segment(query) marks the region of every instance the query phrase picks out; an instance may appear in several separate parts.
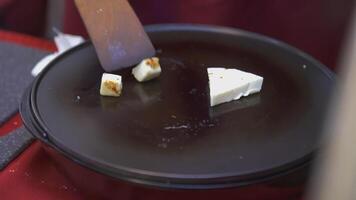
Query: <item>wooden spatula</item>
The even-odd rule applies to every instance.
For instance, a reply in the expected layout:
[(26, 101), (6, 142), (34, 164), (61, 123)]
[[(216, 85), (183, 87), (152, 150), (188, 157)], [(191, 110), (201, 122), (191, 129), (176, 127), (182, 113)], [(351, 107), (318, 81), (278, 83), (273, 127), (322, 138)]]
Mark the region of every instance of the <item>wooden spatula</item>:
[(143, 27), (135, 13), (127, 1), (128, 0), (75, 0), (77, 7), (84, 22), (90, 37), (93, 43), (102, 66), (107, 71), (112, 71), (131, 66), (138, 63), (145, 58), (152, 57), (155, 53), (154, 48), (149, 38), (145, 32)]

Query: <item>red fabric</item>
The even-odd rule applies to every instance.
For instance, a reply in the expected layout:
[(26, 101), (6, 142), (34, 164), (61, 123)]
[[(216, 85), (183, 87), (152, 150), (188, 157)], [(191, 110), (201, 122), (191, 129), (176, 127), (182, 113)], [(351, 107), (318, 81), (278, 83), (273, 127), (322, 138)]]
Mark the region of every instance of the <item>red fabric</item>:
[[(334, 70), (338, 59), (340, 49), (348, 22), (353, 8), (354, 0), (307, 0), (293, 1), (277, 0), (261, 1), (239, 0), (142, 0), (129, 0), (141, 20), (144, 24), (180, 22), (189, 23), (198, 23), (219, 25), (235, 27), (267, 35), (284, 41), (305, 51), (315, 57)], [(72, 33), (86, 35), (84, 27), (78, 14), (73, 4), (73, 0), (66, 0), (67, 6), (66, 18), (64, 22), (64, 31)]]
[(9, 119), (7, 123), (6, 123), (2, 126), (0, 128), (0, 137), (5, 135), (11, 131), (21, 126), (22, 124), (19, 114), (16, 115), (10, 119)]
[(9, 165), (4, 171), (0, 172), (0, 194), (2, 199), (25, 199), (29, 200), (36, 199), (56, 199), (60, 200), (65, 199), (81, 199), (81, 196), (77, 189), (70, 184), (63, 176), (56, 171), (56, 168), (51, 161), (51, 159), (42, 149), (39, 142), (35, 142), (18, 158)]
[(88, 37), (88, 35), (84, 27), (84, 24), (73, 2), (73, 0), (66, 0), (65, 3), (65, 11), (63, 27), (63, 31), (66, 33), (74, 34), (77, 35), (81, 35), (87, 37)]
[(43, 39), (41, 39), (27, 35), (24, 35), (19, 33), (6, 31), (1, 31), (0, 29), (0, 40), (2, 41), (6, 41), (15, 43), (30, 47), (34, 47), (40, 49), (46, 50), (49, 51), (56, 51), (57, 49), (54, 43), (50, 41)]
[(3, 8), (7, 6), (8, 4), (9, 6), (9, 2), (10, 3), (14, 0), (0, 0), (0, 8)]
[(46, 16), (47, 0), (0, 0), (0, 28), (28, 34), (32, 35), (41, 36), (43, 35), (45, 28)]

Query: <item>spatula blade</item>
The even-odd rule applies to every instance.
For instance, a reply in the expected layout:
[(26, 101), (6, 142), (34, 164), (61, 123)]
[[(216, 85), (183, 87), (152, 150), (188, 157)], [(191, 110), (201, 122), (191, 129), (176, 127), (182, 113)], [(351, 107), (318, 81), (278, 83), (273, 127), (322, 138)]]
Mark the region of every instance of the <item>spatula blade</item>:
[(127, 0), (75, 0), (78, 9), (93, 43), (102, 66), (107, 71), (112, 71), (131, 66), (138, 63), (145, 58), (152, 57), (155, 53), (154, 48), (142, 25)]

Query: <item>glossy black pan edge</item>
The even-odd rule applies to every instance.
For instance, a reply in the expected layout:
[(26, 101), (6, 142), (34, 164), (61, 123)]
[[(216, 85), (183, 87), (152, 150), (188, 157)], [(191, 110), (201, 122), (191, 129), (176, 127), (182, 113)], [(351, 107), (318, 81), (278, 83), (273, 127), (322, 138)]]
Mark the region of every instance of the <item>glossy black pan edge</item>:
[[(186, 190), (197, 189), (213, 189), (228, 188), (241, 187), (251, 185), (257, 183), (261, 183), (268, 182), (293, 173), (301, 170), (305, 170), (310, 164), (309, 160), (305, 160), (307, 161), (302, 163), (301, 164), (290, 169), (254, 180), (250, 180), (243, 182), (228, 181), (221, 184), (211, 184), (207, 185), (193, 184), (177, 184), (165, 182), (159, 182), (147, 181), (143, 179), (138, 179), (137, 177), (125, 175), (117, 176), (115, 177), (121, 180), (131, 182), (137, 184), (146, 186), (163, 188), (172, 189), (182, 189)], [(80, 165), (100, 173), (100, 174), (107, 175), (110, 180), (115, 175), (91, 166), (62, 150), (52, 143), (42, 134), (44, 131), (40, 128), (35, 119), (31, 117), (33, 113), (30, 108), (30, 90), (28, 89), (24, 95), (21, 102), (20, 107), (20, 113), (23, 120), (24, 125), (31, 134), (43, 143), (58, 152), (62, 155)]]
[[(90, 164), (90, 161), (78, 159), (78, 155), (74, 152), (71, 152), (62, 148), (51, 141), (51, 137), (46, 135), (41, 135), (38, 133), (49, 133), (36, 110), (36, 105), (33, 101), (36, 93), (37, 86), (43, 76), (50, 67), (47, 67), (43, 73), (37, 77), (28, 96), (23, 98), (21, 113), (24, 119), (26, 127), (32, 130), (32, 134), (64, 155), (85, 167), (117, 179), (145, 185), (169, 188), (192, 189), (211, 189), (232, 187), (243, 186), (266, 181), (285, 175), (301, 168), (308, 164), (312, 158), (312, 154), (306, 156), (297, 163), (293, 163), (293, 165), (284, 167), (273, 172), (262, 173), (257, 176), (249, 177), (245, 177), (236, 181), (236, 177), (225, 177), (222, 179), (194, 179), (190, 180), (186, 179), (171, 179), (168, 181), (162, 178), (143, 174), (138, 177), (137, 173), (133, 172), (122, 171), (122, 173), (116, 173), (104, 166), (96, 167)], [(305, 59), (309, 60), (331, 79), (334, 79), (334, 74), (328, 69), (316, 60), (304, 53), (282, 42), (257, 34), (228, 28), (200, 25), (182, 25), (171, 24), (167, 25), (154, 25), (146, 27), (147, 32), (154, 31), (187, 30), (192, 31), (211, 31), (228, 34), (238, 35), (255, 39), (268, 43), (273, 43), (281, 48), (294, 52)], [(63, 56), (84, 47), (91, 44), (87, 42), (65, 53)], [(57, 61), (55, 60), (49, 65), (52, 65)], [(28, 106), (28, 109), (24, 108)]]
[(45, 131), (37, 124), (36, 120), (31, 117), (33, 113), (30, 108), (30, 87), (24, 94), (21, 102), (19, 111), (23, 120), (24, 125), (31, 134), (43, 143), (58, 152), (62, 155), (80, 165), (100, 173), (100, 174), (107, 175), (109, 179), (115, 177), (121, 180), (126, 181), (137, 184), (146, 186), (170, 189), (182, 189), (186, 190), (197, 189), (213, 189), (228, 188), (241, 187), (251, 185), (257, 183), (262, 183), (271, 181), (300, 170), (304, 170), (306, 168), (310, 165), (309, 161), (304, 162), (299, 165), (287, 170), (274, 174), (267, 176), (254, 180), (250, 180), (243, 182), (229, 181), (219, 184), (211, 184), (207, 185), (195, 184), (183, 184), (163, 182), (159, 182), (147, 181), (143, 179), (139, 179), (136, 177), (122, 174), (121, 176), (115, 176), (115, 175), (89, 165), (79, 159), (76, 158), (70, 154), (62, 150), (54, 144), (49, 141), (42, 133)]
[(108, 175), (108, 179), (114, 177), (120, 180), (126, 181), (137, 184), (146, 186), (162, 188), (173, 189), (182, 189), (186, 190), (195, 189), (211, 189), (230, 188), (246, 186), (258, 183), (268, 182), (272, 180), (277, 179), (284, 176), (292, 173), (296, 171), (302, 170), (310, 165), (309, 159), (299, 165), (291, 167), (292, 168), (273, 174), (267, 175), (264, 177), (260, 177), (257, 179), (253, 179), (247, 180), (243, 182), (237, 182), (233, 180), (226, 180), (219, 184), (206, 184), (192, 183), (188, 184), (184, 183), (179, 183), (156, 181), (156, 182), (138, 178), (135, 175), (123, 174), (119, 176), (104, 170), (94, 167), (79, 159), (67, 152), (56, 146), (55, 144), (51, 143), (44, 133), (44, 130), (39, 126), (37, 121), (32, 117), (34, 113), (32, 111), (30, 105), (31, 105), (30, 100), (31, 87), (25, 93), (22, 98), (19, 110), (23, 121), (24, 125), (31, 134), (43, 143), (47, 145), (67, 158), (84, 167), (95, 171), (101, 174)]

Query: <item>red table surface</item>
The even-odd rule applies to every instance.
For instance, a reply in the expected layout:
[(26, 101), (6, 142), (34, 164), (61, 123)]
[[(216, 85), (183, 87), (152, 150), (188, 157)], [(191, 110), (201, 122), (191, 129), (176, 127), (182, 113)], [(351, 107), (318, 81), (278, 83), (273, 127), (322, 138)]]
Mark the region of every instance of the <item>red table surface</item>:
[[(65, 159), (63, 156), (50, 154), (44, 149), (39, 141), (36, 141), (5, 168), (0, 174), (0, 199), (24, 199), (28, 200), (47, 199), (64, 199), (68, 200), (85, 199), (98, 199), (99, 194), (94, 196), (92, 191), (86, 191), (80, 190), (72, 180), (59, 170), (55, 160)], [(233, 190), (229, 191), (210, 193), (209, 196), (199, 193), (191, 192), (190, 199), (198, 199), (202, 198), (207, 199), (267, 199), (272, 200), (301, 199), (300, 194), (296, 196), (286, 195), (292, 193), (297, 193), (304, 190), (300, 187), (294, 188), (287, 188), (282, 191), (267, 187), (257, 187), (251, 188), (245, 188), (243, 193), (236, 194)], [(138, 187), (129, 187), (125, 184), (121, 189), (106, 188), (104, 184), (100, 185), (96, 182), (89, 183), (85, 182), (82, 184), (90, 184), (94, 186), (97, 184), (98, 191), (111, 194), (117, 199), (178, 199), (187, 198), (187, 193), (180, 195), (180, 193), (156, 190)], [(16, 33), (0, 31), (0, 41), (6, 41), (31, 47), (55, 52), (56, 48), (53, 42), (48, 41)], [(23, 125), (19, 113), (6, 123), (0, 127), (0, 136), (6, 134), (12, 130)], [(268, 197), (259, 195), (259, 191), (264, 194), (269, 194)], [(74, 168), (77, 165), (73, 163)], [(86, 181), (84, 176), (83, 181)]]

